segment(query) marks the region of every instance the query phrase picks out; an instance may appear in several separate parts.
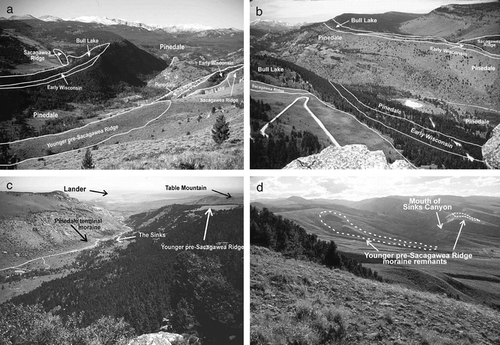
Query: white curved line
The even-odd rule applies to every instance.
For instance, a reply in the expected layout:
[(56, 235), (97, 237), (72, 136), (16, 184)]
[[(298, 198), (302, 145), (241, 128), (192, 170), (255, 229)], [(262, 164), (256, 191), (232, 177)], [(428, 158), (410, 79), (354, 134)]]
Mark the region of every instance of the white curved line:
[(273, 122), (278, 118), (284, 113), (300, 99), (305, 99), (303, 106), (306, 110), (317, 123), (319, 126), (324, 132), (333, 144), (337, 147), (341, 147), (340, 145), (326, 128), (322, 122), (316, 116), (310, 109), (307, 105), (308, 102), (310, 98), (306, 96), (300, 96), (302, 97), (298, 97), (270, 121), (265, 125), (264, 125), (260, 131), (263, 136), (268, 137), (268, 136), (265, 132), (269, 125), (269, 124)]
[[(216, 85), (201, 89), (196, 90), (186, 96), (187, 97), (188, 97), (202, 91), (208, 90), (219, 87), (224, 83), (227, 81), (229, 84), (229, 75), (242, 69), (244, 68), (242, 67), (240, 67), (228, 73), (225, 79), (218, 84)], [(219, 73), (219, 71), (215, 72), (218, 73)], [(214, 72), (212, 75), (215, 74)], [(231, 84), (228, 85), (231, 86)]]
[(199, 79), (196, 81), (187, 84), (187, 86), (188, 86), (197, 82), (198, 81), (200, 81), (198, 83), (190, 87), (178, 95), (176, 95), (176, 98), (178, 98), (185, 93), (191, 90), (192, 88), (197, 86), (209, 79), (212, 76), (217, 73), (219, 73), (228, 69), (240, 66), (243, 66), (243, 64), (239, 64), (235, 65), (229, 66), (221, 70), (219, 70), (208, 75)]
[[(66, 66), (60, 66), (53, 68), (44, 70), (42, 71), (31, 73), (19, 75), (12, 75), (0, 76), (0, 78), (8, 78), (17, 77), (30, 76), (42, 73), (49, 72), (53, 70), (59, 69), (64, 67)], [(94, 47), (91, 49), (89, 50), (91, 51), (105, 45), (109, 45), (111, 43), (103, 43), (105, 44), (98, 45)], [(78, 57), (70, 55), (67, 55), (76, 58), (80, 58), (88, 54), (86, 53), (85, 53)]]
[[(41, 158), (52, 157), (71, 152), (84, 149), (90, 148), (96, 145), (99, 145), (113, 138), (131, 133), (133, 131), (138, 130), (144, 128), (152, 122), (155, 121), (165, 114), (169, 109), (172, 103), (170, 100), (163, 102), (169, 102), (168, 108), (158, 116), (150, 120), (145, 124), (139, 127), (133, 128), (123, 133), (118, 133), (111, 136), (101, 141), (85, 146), (49, 155), (34, 157), (28, 158), (24, 160), (15, 163), (7, 164), (0, 164), (1, 167), (5, 166), (6, 167), (18, 165), (22, 163), (29, 162), (27, 161), (37, 160)], [(79, 130), (84, 127), (80, 127)], [(123, 115), (119, 114), (117, 115)]]
[[(338, 109), (331, 105), (325, 102), (320, 99), (315, 95), (307, 91), (297, 93), (287, 92), (283, 91), (283, 92), (270, 91), (266, 90), (259, 90), (253, 89), (252, 92), (274, 93), (297, 94), (304, 95), (302, 94), (307, 94), (315, 98), (322, 104), (331, 109), (342, 113), (351, 117), (361, 125), (365, 127), (379, 137), (395, 150), (394, 151), (398, 153), (401, 158), (406, 161), (409, 165), (415, 169), (418, 168), (403, 155), (399, 153), (399, 152), (389, 140), (384, 137), (379, 133), (370, 127), (365, 123), (362, 122), (354, 115)], [(276, 86), (262, 82), (252, 81), (252, 83), (268, 85), (276, 88)], [(297, 89), (288, 88), (284, 87), (278, 87), (282, 89), (297, 91)]]
[[(439, 247), (425, 244), (420, 242), (404, 241), (404, 243), (397, 243), (403, 240), (387, 236), (379, 235), (363, 230), (360, 226), (356, 229), (367, 236), (366, 237), (347, 233), (340, 232), (325, 223), (322, 218), (320, 214), (328, 213), (332, 213), (340, 217), (344, 217), (346, 221), (352, 226), (353, 225), (346, 216), (338, 212), (333, 211), (329, 211), (322, 211), (319, 215), (320, 220), (322, 224), (330, 229), (336, 233), (336, 234), (349, 236), (359, 238), (363, 240), (369, 240), (375, 242), (396, 246), (409, 247), (421, 249), (429, 251), (435, 251)], [(384, 239), (388, 239), (394, 241), (398, 241), (392, 243), (382, 240)], [(370, 235), (376, 238), (369, 238), (368, 234)], [(380, 239), (376, 239), (377, 236)], [(419, 246), (425, 247), (423, 248)]]
[[(421, 128), (444, 136), (461, 142), (479, 147), (483, 147), (480, 145), (466, 141), (465, 140), (453, 137), (441, 132), (423, 126), (413, 121), (406, 119), (407, 118), (397, 116), (383, 112), (377, 109), (375, 109), (367, 105), (362, 102), (353, 94), (346, 88), (341, 84), (339, 83), (340, 86), (345, 90), (353, 97), (355, 98), (358, 103), (365, 107), (387, 116), (406, 121), (412, 124)], [(330, 80), (330, 84), (332, 84)]]
[[(22, 82), (11, 84), (4, 85), (0, 85), (0, 91), (3, 90), (21, 89), (30, 87), (34, 87), (48, 84), (52, 82), (56, 81), (80, 72), (85, 70), (93, 66), (99, 57), (106, 51), (110, 44), (108, 42), (105, 49), (101, 53), (97, 55), (85, 62), (80, 65), (76, 66), (65, 72), (50, 76), (43, 79), (31, 81)], [(85, 65), (90, 63), (91, 61), (92, 63), (84, 68), (79, 70), (75, 70)], [(37, 83), (37, 84), (15, 87), (23, 84), (29, 84), (32, 83)], [(55, 77), (59, 76), (58, 78), (48, 81), (46, 81), (50, 79)]]
[(130, 227), (129, 230), (120, 233), (116, 236), (116, 235), (110, 238), (96, 239), (96, 242), (90, 246), (59, 253), (48, 255), (29, 260), (21, 264), (13, 266), (0, 269), (0, 273), (2, 271), (19, 268), (29, 263), (39, 260), (43, 260), (45, 265), (47, 265), (45, 262), (45, 258), (47, 258), (64, 255), (73, 253), (89, 249), (93, 249), (94, 248), (98, 245), (100, 241), (105, 241), (111, 239), (115, 237), (120, 237), (123, 234), (131, 231)]
[[(331, 30), (336, 32), (362, 36), (376, 37), (388, 40), (403, 42), (407, 42), (426, 43), (430, 44), (431, 43), (437, 45), (445, 45), (450, 47), (459, 48), (465, 50), (471, 51), (489, 58), (497, 60), (500, 59), (500, 55), (494, 54), (487, 52), (481, 48), (477, 47), (487, 54), (485, 54), (474, 49), (470, 49), (462, 47), (457, 43), (450, 43), (442, 38), (435, 38), (433, 39), (444, 40), (449, 43), (441, 42), (430, 42), (423, 40), (406, 39), (402, 39), (392, 38), (395, 34), (390, 37), (384, 34), (376, 33), (378, 34), (373, 34), (373, 32), (363, 33), (358, 33), (339, 30), (333, 29), (325, 23), (323, 23), (327, 28)], [(426, 39), (420, 36), (419, 38)]]
[[(382, 122), (372, 118), (359, 109), (342, 95), (334, 85), (330, 82), (330, 83), (334, 89), (338, 92), (341, 97), (343, 98), (352, 106), (367, 118), (382, 125), (383, 126), (398, 133), (421, 143), (428, 146), (441, 151), (454, 155), (458, 156), (462, 158), (469, 159), (467, 156), (464, 156), (460, 154), (442, 149), (434, 146), (410, 135), (393, 128), (387, 125)], [(475, 160), (484, 163), (484, 161), (473, 157), (471, 157)]]
[(160, 102), (170, 102), (169, 100), (161, 101), (159, 99), (151, 103), (144, 104), (114, 115), (111, 117), (107, 117), (108, 115), (112, 115), (112, 113), (108, 113), (103, 115), (105, 118), (88, 123), (83, 126), (67, 130), (67, 131), (56, 133), (51, 134), (47, 134), (39, 136), (16, 140), (11, 142), (6, 142), (0, 143), (0, 145), (9, 145), (19, 143), (26, 141), (49, 137), (52, 136), (57, 136), (66, 134), (70, 132), (76, 131), (97, 123), (110, 120), (111, 119), (141, 108), (153, 105)]

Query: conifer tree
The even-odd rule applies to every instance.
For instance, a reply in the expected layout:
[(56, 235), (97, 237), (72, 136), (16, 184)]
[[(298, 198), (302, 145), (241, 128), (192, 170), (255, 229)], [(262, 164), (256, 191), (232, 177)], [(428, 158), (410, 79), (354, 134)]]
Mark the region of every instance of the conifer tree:
[(82, 161), (82, 169), (93, 169), (95, 168), (95, 164), (94, 164), (91, 152), (89, 148), (87, 148), (85, 155)]
[(217, 118), (212, 129), (212, 139), (219, 145), (229, 138), (230, 131), (229, 130), (229, 126), (225, 119), (224, 115), (222, 114), (217, 117)]

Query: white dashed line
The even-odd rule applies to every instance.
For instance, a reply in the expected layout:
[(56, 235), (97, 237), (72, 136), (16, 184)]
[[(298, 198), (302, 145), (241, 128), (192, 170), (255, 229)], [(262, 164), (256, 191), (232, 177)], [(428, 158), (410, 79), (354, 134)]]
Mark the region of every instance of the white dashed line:
[[(336, 233), (340, 235), (344, 235), (362, 239), (364, 240), (368, 239), (372, 241), (372, 242), (376, 242), (391, 245), (417, 249), (429, 251), (436, 250), (439, 247), (435, 246), (432, 250), (432, 246), (424, 244), (420, 242), (404, 241), (400, 239), (384, 236), (379, 235), (368, 232), (350, 222), (346, 215), (333, 211), (322, 211), (319, 215), (320, 220), (322, 224), (330, 229)], [(365, 238), (360, 235), (356, 235), (337, 231), (329, 225), (327, 225), (323, 220), (321, 215), (325, 213), (332, 213), (341, 217), (345, 218), (348, 224), (349, 224), (359, 231), (372, 236), (391, 240), (396, 242), (392, 242), (392, 243), (376, 239)], [(430, 248), (424, 248), (428, 246)]]

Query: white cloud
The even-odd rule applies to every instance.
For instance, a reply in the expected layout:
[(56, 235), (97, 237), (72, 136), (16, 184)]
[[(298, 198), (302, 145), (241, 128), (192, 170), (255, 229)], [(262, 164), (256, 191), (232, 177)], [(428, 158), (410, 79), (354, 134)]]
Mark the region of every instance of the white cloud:
[(498, 190), (500, 187), (500, 181), (499, 179), (495, 177), (486, 176), (483, 176), (476, 178), (471, 181), (473, 185), (478, 188), (495, 188)]
[(394, 195), (415, 196), (449, 195), (466, 196), (476, 195), (483, 196), (500, 196), (500, 177), (456, 176), (434, 176), (426, 177), (403, 174), (367, 175), (344, 176), (332, 177), (328, 176), (274, 177), (252, 178), (252, 183), (265, 182), (265, 193), (258, 193), (252, 188), (252, 198), (284, 198), (292, 196), (298, 196), (311, 199), (316, 198), (358, 200)]

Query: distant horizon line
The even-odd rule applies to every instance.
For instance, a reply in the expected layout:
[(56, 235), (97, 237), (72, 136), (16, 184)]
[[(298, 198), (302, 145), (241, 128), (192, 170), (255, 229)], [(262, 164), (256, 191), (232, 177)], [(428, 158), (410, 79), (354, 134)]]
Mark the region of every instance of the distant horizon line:
[[(92, 17), (111, 20), (118, 20), (138, 24), (143, 24), (147, 26), (154, 27), (159, 29), (180, 26), (195, 26), (206, 27), (205, 31), (206, 30), (231, 29), (240, 31), (244, 31), (244, 29), (231, 26), (225, 26), (215, 27), (208, 25), (190, 22), (191, 23), (180, 23), (169, 25), (148, 23), (143, 21), (130, 20), (128, 19), (113, 17), (90, 15), (81, 15), (77, 17), (71, 18), (63, 18), (55, 15), (47, 14), (36, 16), (29, 13), (24, 14), (14, 14), (9, 17), (5, 17), (1, 16), (0, 18), (4, 20), (17, 20), (12, 18), (16, 18), (30, 16), (36, 19), (44, 21), (40, 17), (52, 17), (60, 19), (63, 21), (80, 21), (76, 19), (83, 17)], [(81, 23), (94, 23), (99, 24), (98, 22), (83, 22)], [(116, 24), (102, 24), (105, 25), (121, 25), (118, 23)]]
[[(373, 15), (378, 14), (382, 14), (394, 12), (398, 13), (422, 15), (428, 14), (437, 9), (445, 6), (456, 5), (470, 5), (496, 3), (499, 1), (497, 0), (439, 0), (444, 3), (442, 5), (437, 4), (432, 7), (421, 9), (416, 8), (405, 10), (399, 10), (367, 9), (363, 9), (363, 12), (357, 12), (357, 7), (355, 11), (345, 10), (338, 12), (335, 10), (322, 10), (321, 13), (311, 10), (308, 17), (301, 16), (299, 21), (297, 15), (291, 15), (285, 16), (280, 13), (279, 14), (273, 13), (270, 16), (268, 12), (265, 18), (269, 16), (274, 19), (258, 18), (251, 10), (250, 24), (251, 23), (259, 19), (263, 20), (283, 22), (294, 26), (298, 25), (302, 26), (304, 25), (320, 23), (345, 14)], [(287, 6), (292, 6), (304, 3), (309, 3), (312, 8), (316, 5), (320, 6), (320, 3), (301, 1), (297, 1), (292, 4)], [(327, 16), (328, 14), (329, 19), (319, 19), (319, 17)], [(277, 3), (277, 1), (272, 1), (272, 3)]]
[[(148, 198), (147, 202), (163, 201), (167, 201), (190, 200), (188, 201), (198, 200), (209, 197), (226, 198), (210, 191), (207, 190), (205, 193), (197, 195), (184, 195), (189, 192), (180, 192), (171, 196), (166, 196), (161, 193), (156, 192), (152, 193), (146, 193), (146, 197)], [(90, 198), (89, 194), (71, 195), (72, 192), (65, 191), (61, 189), (53, 189), (55, 190), (39, 191), (26, 191), (2, 190), (0, 193), (32, 194), (51, 194), (60, 193), (83, 202), (89, 202), (89, 198), (94, 202), (94, 198)], [(95, 196), (98, 202), (111, 203), (124, 203), (124, 201), (117, 201), (117, 198), (129, 196), (132, 194), (136, 194), (140, 196), (144, 196), (144, 193), (136, 193), (122, 192), (118, 194), (114, 192), (110, 193), (108, 188), (107, 193), (112, 196), (104, 198), (99, 195)], [(229, 201), (235, 198), (244, 197), (244, 192), (229, 192), (232, 197)], [(146, 200), (134, 199), (138, 201), (125, 201), (126, 204), (142, 203), (146, 202)]]
[(470, 195), (460, 195), (447, 193), (441, 194), (437, 193), (429, 194), (420, 194), (411, 194), (406, 195), (400, 194), (396, 194), (377, 196), (367, 196), (360, 199), (350, 199), (340, 196), (334, 197), (318, 196), (310, 197), (312, 196), (305, 197), (297, 195), (284, 196), (268, 197), (261, 196), (251, 201), (251, 202), (257, 202), (260, 200), (273, 200), (282, 199), (299, 198), (307, 200), (323, 199), (328, 200), (356, 201), (362, 201), (370, 199), (382, 198), (399, 197), (414, 197), (427, 196), (425, 197), (436, 196), (444, 197), (446, 196), (467, 198), (472, 197), (498, 198), (500, 197), (489, 195), (474, 194)]

